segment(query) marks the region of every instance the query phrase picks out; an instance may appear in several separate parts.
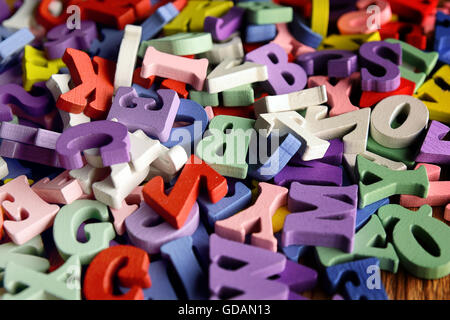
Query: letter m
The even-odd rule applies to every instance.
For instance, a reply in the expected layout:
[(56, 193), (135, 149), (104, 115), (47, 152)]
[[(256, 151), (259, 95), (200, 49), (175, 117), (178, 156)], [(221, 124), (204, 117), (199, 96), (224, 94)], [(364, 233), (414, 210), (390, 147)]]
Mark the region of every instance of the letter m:
[(353, 240), (355, 232), (355, 222), (357, 206), (357, 185), (343, 187), (325, 186), (316, 186), (306, 185), (295, 182), (291, 184), (288, 199), (288, 210), (294, 213), (287, 216), (284, 225), (282, 237), (282, 241), (283, 247), (291, 245), (303, 245), (333, 247), (347, 252), (351, 252), (353, 248)]

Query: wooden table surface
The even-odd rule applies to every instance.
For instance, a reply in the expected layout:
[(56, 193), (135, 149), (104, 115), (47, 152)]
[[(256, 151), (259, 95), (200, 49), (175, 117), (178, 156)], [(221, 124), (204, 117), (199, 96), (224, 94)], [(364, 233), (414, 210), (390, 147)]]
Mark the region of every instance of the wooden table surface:
[[(450, 300), (450, 275), (437, 280), (427, 280), (418, 278), (410, 274), (402, 268), (400, 263), (399, 271), (396, 274), (384, 271), (381, 272), (382, 281), (388, 296), (392, 300)], [(302, 293), (302, 295), (310, 299), (317, 299), (321, 300), (326, 299), (331, 299), (331, 296), (325, 293), (321, 288), (319, 283), (314, 290)], [(433, 217), (445, 222), (446, 224), (450, 226), (449, 222), (443, 219), (444, 207), (433, 208)], [(301, 260), (300, 262), (310, 266), (306, 260)]]

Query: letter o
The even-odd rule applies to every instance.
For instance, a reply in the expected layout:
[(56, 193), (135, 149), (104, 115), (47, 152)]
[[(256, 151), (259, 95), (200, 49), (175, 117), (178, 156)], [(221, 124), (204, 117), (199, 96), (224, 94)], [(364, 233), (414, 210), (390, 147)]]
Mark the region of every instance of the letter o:
[[(372, 112), (371, 119), (370, 132), (373, 139), (380, 144), (389, 148), (404, 148), (414, 143), (416, 139), (427, 125), (429, 118), (429, 111), (423, 102), (409, 95), (395, 95), (384, 99), (376, 105)], [(402, 113), (406, 113), (406, 118), (401, 125), (395, 128), (392, 127), (393, 121)]]

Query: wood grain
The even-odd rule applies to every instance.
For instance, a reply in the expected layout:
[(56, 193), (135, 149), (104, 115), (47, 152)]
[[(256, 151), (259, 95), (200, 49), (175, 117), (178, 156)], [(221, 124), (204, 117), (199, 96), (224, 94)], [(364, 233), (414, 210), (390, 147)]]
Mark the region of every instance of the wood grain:
[[(410, 274), (400, 266), (398, 272), (395, 274), (381, 270), (381, 276), (383, 284), (390, 300), (450, 300), (450, 275), (440, 279), (434, 280), (426, 280), (418, 278)], [(304, 292), (302, 295), (307, 298), (317, 300), (331, 299), (332, 297), (324, 292), (319, 279), (319, 283), (314, 290)], [(443, 220), (444, 208), (442, 207), (435, 207), (433, 210), (433, 217), (445, 222), (446, 224), (450, 226), (450, 222)], [(308, 256), (300, 260), (300, 263), (304, 264), (319, 270), (320, 267), (312, 261), (312, 257)]]

